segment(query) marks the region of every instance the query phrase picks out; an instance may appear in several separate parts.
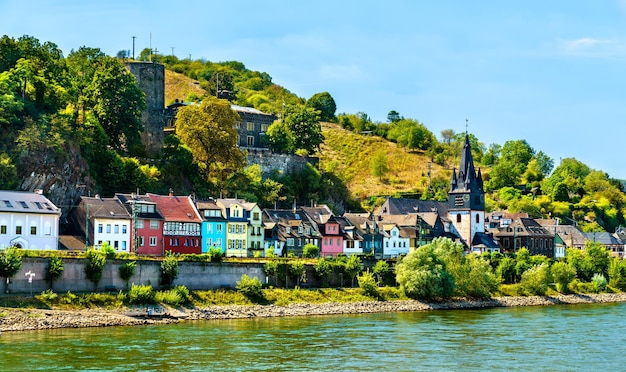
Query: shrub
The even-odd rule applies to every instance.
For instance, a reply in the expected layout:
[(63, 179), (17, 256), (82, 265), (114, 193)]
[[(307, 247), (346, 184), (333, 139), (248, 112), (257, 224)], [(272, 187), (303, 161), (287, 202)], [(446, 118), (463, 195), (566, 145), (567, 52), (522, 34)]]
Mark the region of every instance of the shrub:
[(49, 289), (47, 290), (42, 292), (39, 297), (43, 302), (48, 303), (54, 302), (59, 296), (51, 290)]
[(331, 265), (330, 261), (324, 258), (319, 258), (316, 263), (315, 267), (315, 271), (322, 281), (322, 286), (327, 286), (328, 284), (328, 279), (333, 270), (333, 266)]
[(252, 278), (245, 274), (241, 278), (237, 283), (236, 289), (249, 299), (256, 300), (262, 298), (262, 284), (257, 277)]
[(576, 270), (573, 265), (569, 264), (565, 262), (555, 262), (551, 268), (551, 272), (558, 292), (565, 293), (569, 293), (569, 285), (576, 277)]
[(105, 255), (106, 258), (110, 259), (114, 259), (116, 256), (116, 250), (107, 243), (106, 242), (102, 244), (99, 250), (101, 252)]
[(222, 262), (224, 254), (220, 248), (216, 247), (212, 247), (208, 249), (208, 254), (210, 258), (209, 261), (212, 262)]
[(390, 269), (389, 265), (386, 261), (382, 260), (378, 260), (374, 266), (373, 271), (373, 273), (377, 278), (379, 286), (383, 284), (386, 277), (390, 273)]
[(120, 278), (126, 282), (126, 287), (128, 290), (128, 283), (130, 279), (131, 279), (135, 272), (136, 262), (134, 261), (130, 261), (123, 263), (119, 268), (119, 274)]
[(178, 267), (178, 262), (177, 258), (172, 255), (170, 251), (168, 253), (161, 263), (161, 267), (160, 284), (166, 287), (171, 287), (171, 286), (178, 275), (179, 268)]
[(360, 274), (357, 278), (360, 289), (367, 295), (373, 297), (378, 297), (378, 286), (375, 278), (373, 273), (368, 270)]
[(313, 244), (306, 244), (303, 248), (303, 257), (308, 258), (314, 258), (318, 257), (320, 252), (320, 248), (317, 246)]
[(187, 287), (183, 285), (179, 285), (175, 287), (172, 290), (179, 294), (184, 303), (188, 303), (190, 300), (190, 293)]
[(624, 261), (620, 259), (615, 258), (610, 261), (608, 270), (609, 280), (609, 286), (618, 289), (622, 291), (626, 290), (626, 265)]
[(128, 304), (151, 304), (155, 303), (155, 293), (150, 285), (139, 285), (133, 284), (128, 292), (127, 299)]
[(528, 293), (532, 295), (545, 295), (552, 280), (549, 267), (545, 262), (540, 265), (534, 266), (530, 268), (523, 272), (520, 283), (521, 287)]
[(306, 278), (305, 273), (306, 273), (304, 264), (303, 262), (298, 260), (299, 261), (294, 261), (289, 267), (289, 271), (296, 279), (297, 286), (299, 286), (301, 281), (302, 281), (306, 282)]
[(50, 256), (48, 265), (46, 269), (45, 279), (49, 282), (50, 288), (51, 290), (54, 281), (62, 276), (64, 269), (64, 265), (63, 261), (60, 257), (56, 256)]
[(397, 264), (396, 269), (396, 278), (402, 289), (407, 296), (414, 299), (445, 299), (451, 297), (455, 288), (455, 284), (453, 276), (448, 272), (445, 269), (443, 260), (435, 252), (435, 247), (432, 243), (420, 247), (416, 250), (410, 253)]
[(85, 254), (87, 261), (84, 270), (87, 279), (91, 281), (94, 285), (94, 290), (96, 290), (99, 282), (102, 276), (103, 269), (106, 262), (106, 257), (104, 253), (97, 251), (93, 249), (88, 249)]
[(607, 286), (607, 281), (603, 274), (596, 273), (592, 278), (591, 284), (592, 283), (594, 288), (594, 292), (598, 293), (605, 291)]
[(155, 294), (155, 301), (158, 303), (162, 303), (167, 304), (173, 306), (181, 306), (184, 302), (179, 292), (178, 292), (173, 289), (169, 290), (163, 291), (157, 291)]

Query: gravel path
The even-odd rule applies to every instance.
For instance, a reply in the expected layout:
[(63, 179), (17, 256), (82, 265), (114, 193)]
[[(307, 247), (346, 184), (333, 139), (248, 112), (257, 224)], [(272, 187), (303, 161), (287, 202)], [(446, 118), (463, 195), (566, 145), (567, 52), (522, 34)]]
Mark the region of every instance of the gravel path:
[(244, 318), (323, 315), (415, 311), (521, 306), (539, 306), (563, 304), (594, 303), (626, 302), (626, 293), (614, 294), (565, 295), (553, 296), (502, 297), (480, 300), (457, 299), (445, 302), (395, 301), (387, 301), (383, 302), (371, 301), (344, 303), (328, 303), (318, 304), (296, 303), (285, 306), (264, 305), (242, 306), (237, 305), (227, 306), (216, 306), (204, 308), (183, 308), (177, 309), (158, 306), (116, 310), (96, 309), (87, 309), (74, 311), (56, 310), (0, 308), (0, 332), (34, 330), (57, 328), (69, 328), (140, 325), (153, 324), (166, 324), (189, 320), (231, 319)]

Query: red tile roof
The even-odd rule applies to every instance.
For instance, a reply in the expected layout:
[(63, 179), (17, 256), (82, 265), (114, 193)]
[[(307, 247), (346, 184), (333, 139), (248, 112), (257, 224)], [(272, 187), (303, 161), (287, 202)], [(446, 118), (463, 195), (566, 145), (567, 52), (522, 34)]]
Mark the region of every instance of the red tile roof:
[(156, 204), (159, 211), (164, 217), (165, 221), (184, 222), (196, 222), (201, 223), (202, 219), (194, 205), (192, 199), (187, 196), (168, 196), (153, 194), (147, 194), (151, 200)]

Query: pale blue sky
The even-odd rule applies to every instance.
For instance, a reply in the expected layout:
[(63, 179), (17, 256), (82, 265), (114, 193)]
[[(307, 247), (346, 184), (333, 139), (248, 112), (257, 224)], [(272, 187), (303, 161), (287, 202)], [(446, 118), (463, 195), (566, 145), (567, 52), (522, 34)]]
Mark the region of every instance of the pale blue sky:
[(150, 45), (166, 55), (173, 52), (177, 57), (218, 61), (234, 60), (242, 62), (250, 69), (266, 72), (279, 84), (301, 97), (308, 98), (318, 92), (328, 91), (335, 99), (339, 113), (366, 112), (374, 121), (385, 121), (389, 110), (396, 110), (403, 116), (421, 121), (438, 137), (443, 129), (465, 131), (465, 118), (469, 119), (469, 129), (486, 145), (524, 138), (535, 150), (547, 153), (558, 166), (560, 158), (573, 157), (616, 178), (626, 179), (626, 164), (621, 156), (626, 141), (626, 0), (575, 1), (571, 0), (445, 1), (199, 1), (162, 1), (0, 0), (0, 34), (18, 37), (25, 34), (56, 43), (66, 55), (81, 46), (97, 47), (110, 55), (132, 48), (132, 36), (136, 36), (135, 53)]

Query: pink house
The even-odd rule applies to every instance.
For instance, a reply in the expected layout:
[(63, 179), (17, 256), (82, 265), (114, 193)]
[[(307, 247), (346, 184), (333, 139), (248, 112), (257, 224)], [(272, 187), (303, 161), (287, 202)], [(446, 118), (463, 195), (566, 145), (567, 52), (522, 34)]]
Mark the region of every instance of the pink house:
[(140, 195), (134, 194), (115, 194), (116, 198), (121, 201), (129, 212), (132, 220), (131, 225), (131, 248), (133, 252), (143, 255), (149, 255), (162, 256), (165, 254), (163, 237), (163, 218), (156, 207), (156, 204), (146, 195)]
[(329, 207), (323, 204), (322, 206), (310, 207), (302, 207), (302, 209), (309, 219), (317, 225), (321, 234), (320, 245), (320, 257), (336, 257), (338, 254), (343, 253), (343, 233), (339, 223), (335, 218)]

